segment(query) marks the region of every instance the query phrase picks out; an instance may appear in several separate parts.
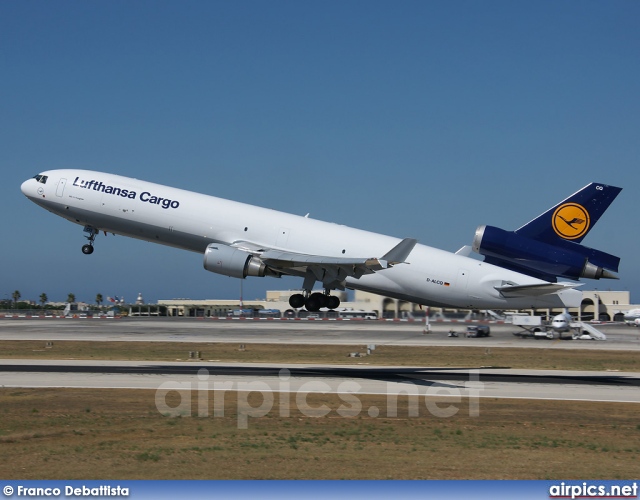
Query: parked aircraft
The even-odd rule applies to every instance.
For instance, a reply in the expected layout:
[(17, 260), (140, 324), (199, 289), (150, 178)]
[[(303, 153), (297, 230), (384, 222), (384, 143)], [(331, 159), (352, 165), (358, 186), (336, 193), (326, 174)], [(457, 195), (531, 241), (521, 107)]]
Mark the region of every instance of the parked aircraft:
[(640, 309), (636, 308), (637, 309), (632, 309), (627, 312), (624, 316), (624, 320), (628, 325), (639, 326), (640, 326)]
[(555, 332), (561, 333), (570, 331), (572, 322), (574, 321), (566, 309), (564, 312), (557, 315), (552, 318), (551, 327)]
[[(401, 239), (121, 176), (93, 171), (68, 169), (45, 171), (24, 182), (20, 188), (27, 198), (51, 212), (84, 227), (88, 241), (82, 248), (83, 254), (92, 254), (99, 230), (197, 252), (203, 255), (205, 270), (237, 278), (292, 275), (303, 278), (302, 292), (291, 296), (290, 306), (315, 311), (322, 307), (337, 308), (341, 301), (329, 293), (335, 289), (359, 289), (424, 305), (479, 309), (502, 309), (578, 307), (582, 296), (575, 282), (558, 282), (558, 278), (577, 280), (581, 278), (615, 278), (620, 258), (579, 244), (622, 189), (604, 184), (592, 183), (514, 232), (488, 226), (478, 227), (472, 249), (484, 256), (484, 262), (467, 256), (468, 248), (452, 253), (420, 244), (412, 238)], [(310, 293), (316, 281), (321, 283), (325, 293)]]
[(572, 338), (576, 340), (594, 340), (603, 341), (607, 339), (606, 335), (592, 324), (580, 321), (574, 320), (566, 309), (563, 312), (553, 317), (551, 324), (551, 329), (559, 334), (559, 338), (563, 338), (562, 334), (566, 332), (572, 332)]

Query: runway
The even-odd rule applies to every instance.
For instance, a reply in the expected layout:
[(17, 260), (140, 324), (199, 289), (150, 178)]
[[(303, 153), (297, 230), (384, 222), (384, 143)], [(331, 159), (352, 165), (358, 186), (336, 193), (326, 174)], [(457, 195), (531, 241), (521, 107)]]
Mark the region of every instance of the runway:
[[(57, 340), (112, 341), (245, 343), (366, 345), (370, 344), (400, 346), (469, 346), (577, 349), (640, 350), (640, 329), (618, 324), (595, 325), (607, 335), (607, 341), (538, 340), (518, 338), (512, 333), (522, 331), (517, 327), (506, 324), (491, 324), (491, 337), (468, 339), (464, 337), (466, 323), (431, 323), (432, 334), (423, 334), (424, 324), (417, 322), (354, 321), (269, 321), (166, 318), (117, 319), (0, 319), (0, 340)], [(458, 338), (447, 337), (449, 329), (460, 333)]]
[(410, 394), (422, 396), (534, 399), (586, 401), (630, 402), (640, 403), (640, 373), (494, 369), (443, 369), (418, 367), (290, 365), (205, 363), (201, 362), (141, 362), (72, 360), (66, 361), (51, 360), (47, 361), (0, 359), (0, 387), (63, 388), (183, 389), (200, 391), (227, 390), (259, 392), (381, 394)]
[[(294, 393), (413, 394), (421, 396), (499, 398), (623, 402), (640, 403), (640, 374), (615, 372), (578, 372), (500, 369), (444, 369), (420, 367), (287, 365), (237, 364), (206, 362), (148, 362), (55, 360), (47, 361), (0, 359), (0, 387), (33, 387), (159, 389), (167, 384), (207, 391), (220, 389)], [(380, 321), (304, 322), (209, 320), (160, 318), (102, 320), (82, 319), (0, 319), (0, 340), (61, 340), (141, 342), (311, 344), (418, 346), (467, 346), (575, 349), (640, 350), (640, 330), (622, 325), (598, 325), (610, 340), (602, 342), (521, 339), (512, 333), (519, 330), (511, 325), (493, 324), (490, 338), (464, 338), (465, 324), (449, 323), (432, 323), (432, 333), (423, 334), (424, 324)], [(461, 333), (459, 338), (451, 338), (446, 335), (452, 329)]]

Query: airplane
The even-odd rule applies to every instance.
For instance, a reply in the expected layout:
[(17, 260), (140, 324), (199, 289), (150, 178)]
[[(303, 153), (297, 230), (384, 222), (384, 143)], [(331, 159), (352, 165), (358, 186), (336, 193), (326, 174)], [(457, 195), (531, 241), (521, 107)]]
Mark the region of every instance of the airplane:
[(564, 312), (557, 315), (553, 317), (551, 323), (551, 327), (555, 332), (562, 333), (567, 332), (571, 330), (571, 324), (574, 320), (565, 308)]
[[(291, 295), (290, 307), (318, 311), (322, 306), (333, 310), (341, 304), (331, 290), (357, 289), (428, 306), (496, 310), (534, 308), (579, 307), (583, 294), (577, 289), (579, 278), (616, 278), (620, 258), (579, 244), (622, 189), (598, 183), (590, 184), (515, 231), (507, 231), (491, 226), (479, 226), (471, 245), (453, 253), (420, 244), (413, 238), (402, 239), (260, 207), (112, 174), (86, 170), (61, 169), (45, 171), (22, 183), (21, 190), (26, 197), (43, 208), (83, 227), (88, 241), (82, 248), (83, 254), (92, 254), (99, 230), (196, 252), (203, 256), (203, 266), (208, 271), (237, 278), (296, 276), (303, 279), (301, 292)], [(320, 282), (324, 291), (311, 293), (316, 282)], [(485, 257), (484, 261), (470, 257), (472, 250)]]
[(636, 326), (640, 326), (640, 309), (635, 308), (637, 309), (632, 309), (628, 311), (624, 315), (624, 320), (626, 324)]
[(570, 315), (569, 311), (565, 308), (562, 313), (555, 315), (548, 323), (544, 321), (542, 316), (532, 315), (522, 313), (508, 314), (509, 317), (508, 322), (520, 328), (521, 331), (514, 332), (514, 335), (525, 338), (545, 339), (568, 339), (563, 334), (568, 332), (572, 335), (569, 338), (576, 340), (596, 340), (603, 341), (607, 339), (606, 334), (598, 330), (591, 324), (575, 319)]
[(560, 336), (557, 338), (565, 338), (562, 334), (570, 331), (572, 334), (571, 338), (575, 340), (594, 340), (605, 341), (607, 338), (606, 334), (596, 328), (591, 324), (580, 321), (574, 320), (569, 313), (566, 308), (563, 312), (553, 317), (550, 328)]

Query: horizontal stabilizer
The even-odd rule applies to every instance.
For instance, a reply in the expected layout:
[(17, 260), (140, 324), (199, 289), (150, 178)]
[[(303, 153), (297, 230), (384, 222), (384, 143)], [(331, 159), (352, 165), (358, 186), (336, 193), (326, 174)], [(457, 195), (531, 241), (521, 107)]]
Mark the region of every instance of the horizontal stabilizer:
[(533, 297), (555, 293), (565, 290), (574, 288), (582, 285), (578, 283), (541, 283), (539, 284), (517, 285), (504, 285), (495, 287), (505, 298), (516, 297), (529, 296)]

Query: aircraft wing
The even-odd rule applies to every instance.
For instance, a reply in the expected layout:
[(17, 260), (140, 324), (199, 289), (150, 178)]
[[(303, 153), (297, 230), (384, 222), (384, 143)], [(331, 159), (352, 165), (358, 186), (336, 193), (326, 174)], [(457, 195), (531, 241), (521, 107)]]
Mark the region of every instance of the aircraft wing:
[[(391, 267), (395, 264), (404, 262), (418, 241), (410, 238), (405, 238), (382, 257), (352, 258), (336, 257), (306, 254), (270, 249), (253, 249), (259, 256), (260, 260), (271, 269), (279, 273), (301, 275), (312, 277), (322, 282), (325, 287), (345, 288), (340, 284), (348, 277), (359, 278), (364, 275), (373, 273)], [(233, 247), (250, 248), (251, 244), (244, 242), (235, 242)]]
[(508, 298), (526, 296), (538, 296), (555, 293), (560, 291), (574, 288), (577, 286), (581, 286), (581, 284), (567, 283), (541, 283), (539, 284), (520, 285), (510, 284), (495, 287), (504, 297)]
[(268, 250), (260, 255), (260, 259), (270, 267), (303, 269), (312, 266), (347, 268), (351, 268), (350, 276), (369, 274), (389, 267), (389, 263), (381, 258), (341, 258), (310, 255), (274, 250)]

